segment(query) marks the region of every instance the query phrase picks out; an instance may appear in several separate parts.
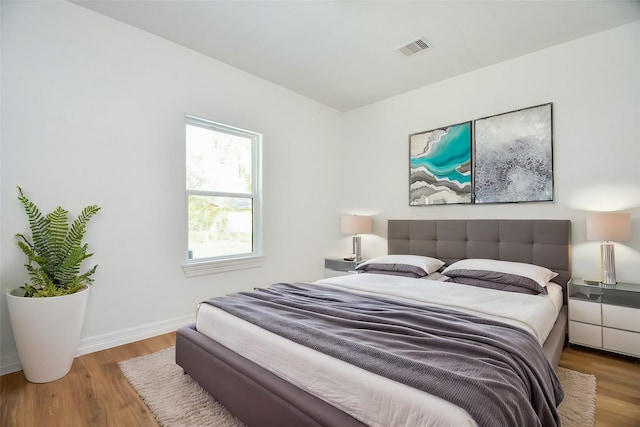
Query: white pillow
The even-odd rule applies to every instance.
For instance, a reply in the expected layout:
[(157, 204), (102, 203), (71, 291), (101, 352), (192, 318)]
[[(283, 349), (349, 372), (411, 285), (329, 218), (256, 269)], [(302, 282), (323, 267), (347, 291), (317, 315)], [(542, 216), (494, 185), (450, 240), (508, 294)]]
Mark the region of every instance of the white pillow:
[(378, 269), (382, 270), (399, 272), (406, 271), (406, 267), (410, 267), (412, 271), (422, 271), (425, 273), (418, 275), (425, 276), (438, 270), (445, 264), (443, 261), (430, 257), (415, 255), (387, 255), (372, 258), (358, 265), (357, 269), (361, 271), (374, 270)]
[(431, 273), (426, 276), (422, 277), (422, 279), (432, 280), (439, 281), (446, 281), (450, 278), (448, 276), (444, 276), (444, 275), (437, 271), (432, 273)]
[(445, 268), (442, 274), (447, 275), (459, 270), (478, 271), (487, 271), (496, 272), (520, 276), (531, 279), (544, 288), (548, 282), (559, 274), (546, 268), (532, 264), (488, 259), (466, 259), (454, 263)]

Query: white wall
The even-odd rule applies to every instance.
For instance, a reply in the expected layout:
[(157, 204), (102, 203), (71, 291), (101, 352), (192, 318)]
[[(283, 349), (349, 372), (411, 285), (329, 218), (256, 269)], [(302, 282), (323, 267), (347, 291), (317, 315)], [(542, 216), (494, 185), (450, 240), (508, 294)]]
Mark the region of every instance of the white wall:
[[(14, 234), (26, 231), (27, 222), (17, 199), (17, 184), (46, 213), (61, 205), (76, 215), (86, 204), (99, 204), (103, 209), (88, 225), (87, 241), (95, 255), (90, 261), (98, 264), (81, 344), (81, 353), (170, 330), (191, 320), (197, 303), (206, 298), (279, 281), (312, 280), (323, 274), (323, 249), (332, 244), (337, 232), (338, 213), (331, 212), (336, 202), (337, 176), (327, 171), (339, 140), (340, 113), (332, 109), (172, 43), (67, 2), (2, 2), (2, 129), (1, 294), (2, 365), (5, 372), (18, 367), (3, 292), (28, 280)], [(186, 279), (181, 268), (186, 252), (186, 214), (184, 188), (184, 118), (185, 112), (263, 134), (264, 252), (267, 258), (261, 268)]]
[[(356, 207), (364, 213), (375, 214), (374, 225), (376, 236), (363, 236), (364, 257), (386, 253), (386, 218), (559, 218), (572, 220), (574, 277), (599, 278), (599, 243), (586, 241), (585, 210), (629, 210), (632, 214), (632, 241), (616, 245), (618, 281), (640, 282), (640, 54), (636, 44), (640, 38), (640, 21), (632, 24), (584, 38), (453, 78), (347, 113), (348, 157), (355, 159), (346, 173), (353, 178), (356, 190), (344, 193), (342, 204), (345, 208)], [(408, 207), (408, 135), (418, 132), (536, 105), (553, 102), (555, 202), (550, 203)]]

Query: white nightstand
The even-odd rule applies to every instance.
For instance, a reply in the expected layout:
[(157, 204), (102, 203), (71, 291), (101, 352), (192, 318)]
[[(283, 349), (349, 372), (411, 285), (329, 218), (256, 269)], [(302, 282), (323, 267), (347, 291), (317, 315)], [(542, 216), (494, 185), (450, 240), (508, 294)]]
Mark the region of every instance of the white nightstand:
[(355, 269), (357, 264), (355, 261), (351, 261), (345, 260), (341, 258), (325, 258), (325, 269), (324, 276), (325, 278), (358, 273)]
[(571, 279), (568, 284), (569, 332), (569, 342), (573, 344), (582, 345), (633, 356), (640, 357), (640, 284), (620, 283), (613, 285), (604, 285), (594, 281), (587, 281), (580, 279)]

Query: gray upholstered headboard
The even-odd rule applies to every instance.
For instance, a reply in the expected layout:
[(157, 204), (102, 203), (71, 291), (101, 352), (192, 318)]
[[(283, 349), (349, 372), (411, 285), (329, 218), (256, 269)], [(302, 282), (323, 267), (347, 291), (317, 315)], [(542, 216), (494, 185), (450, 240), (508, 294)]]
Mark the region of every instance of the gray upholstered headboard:
[(571, 276), (571, 222), (567, 220), (495, 220), (472, 219), (468, 220), (388, 220), (388, 254), (408, 254), (428, 256), (440, 259), (448, 265), (460, 259), (475, 258), (485, 258), (536, 264), (550, 269), (560, 274), (553, 281), (563, 286), (566, 294), (566, 285)]

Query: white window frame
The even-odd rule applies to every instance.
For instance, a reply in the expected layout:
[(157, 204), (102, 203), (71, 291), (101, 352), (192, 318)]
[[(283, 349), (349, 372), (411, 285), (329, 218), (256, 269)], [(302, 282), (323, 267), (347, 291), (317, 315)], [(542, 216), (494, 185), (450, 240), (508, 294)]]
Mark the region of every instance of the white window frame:
[[(186, 146), (186, 126), (191, 125), (248, 138), (252, 140), (252, 184), (250, 193), (231, 193), (227, 192), (191, 190), (187, 188), (186, 157), (185, 161), (185, 207), (186, 211), (184, 228), (185, 232), (185, 261), (182, 267), (185, 275), (189, 277), (199, 276), (237, 270), (260, 267), (265, 259), (262, 250), (262, 228), (261, 155), (262, 135), (258, 133), (215, 122), (205, 119), (190, 115), (185, 115), (185, 148)], [(253, 229), (252, 244), (252, 253), (231, 255), (194, 260), (189, 258), (188, 253), (189, 249), (188, 199), (192, 195), (252, 198), (252, 223)]]

